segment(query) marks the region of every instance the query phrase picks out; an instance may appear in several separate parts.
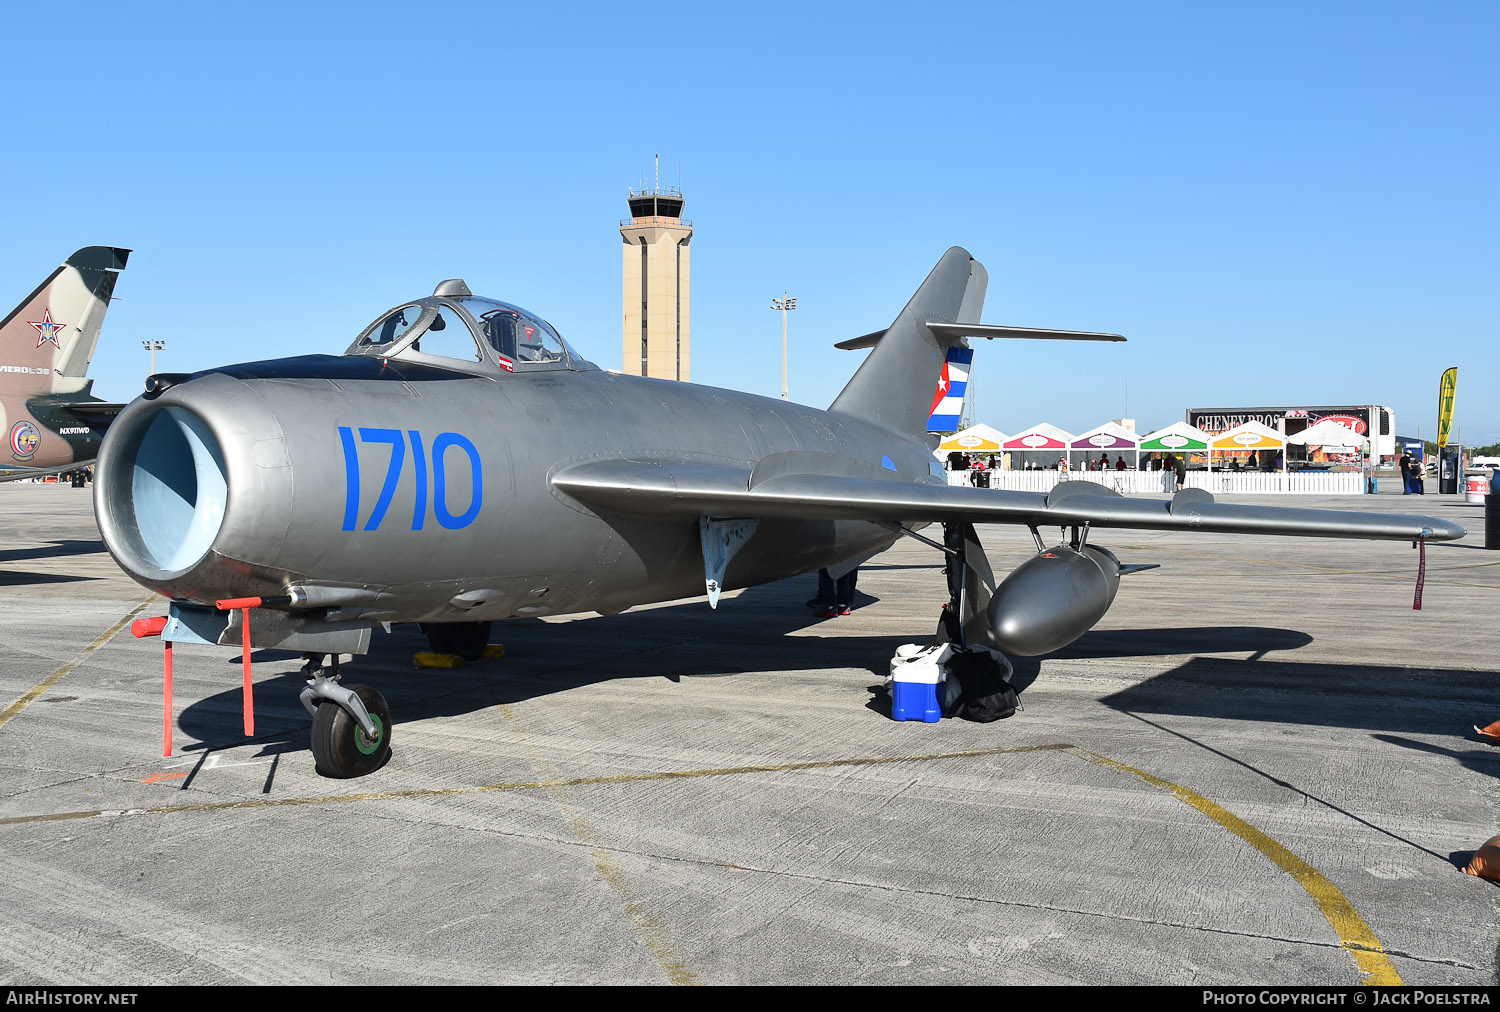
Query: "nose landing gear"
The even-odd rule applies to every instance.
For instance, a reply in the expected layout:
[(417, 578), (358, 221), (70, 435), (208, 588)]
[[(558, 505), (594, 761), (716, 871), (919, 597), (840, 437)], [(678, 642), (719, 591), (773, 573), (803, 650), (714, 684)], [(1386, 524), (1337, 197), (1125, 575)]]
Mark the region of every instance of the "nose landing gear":
[(391, 709), (380, 692), (366, 685), (339, 685), (338, 657), (334, 654), (326, 675), (321, 662), (323, 655), (310, 655), (301, 672), (309, 676), (307, 687), (302, 690), (300, 700), (312, 715), (311, 748), (319, 772), (328, 777), (344, 779), (362, 776), (382, 767), (390, 755)]

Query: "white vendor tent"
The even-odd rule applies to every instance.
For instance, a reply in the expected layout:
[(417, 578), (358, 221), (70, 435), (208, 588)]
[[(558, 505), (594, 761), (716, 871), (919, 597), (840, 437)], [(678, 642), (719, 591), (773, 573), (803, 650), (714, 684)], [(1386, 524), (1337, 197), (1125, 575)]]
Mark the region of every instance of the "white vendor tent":
[(1325, 419), (1312, 426), (1287, 438), (1287, 442), (1291, 444), (1323, 446), (1326, 451), (1339, 452), (1339, 448), (1346, 448), (1350, 451), (1368, 447), (1369, 440), (1349, 427), (1330, 419)]
[(980, 453), (1000, 453), (1003, 449), (1003, 443), (1010, 437), (988, 425), (982, 423), (970, 427), (943, 439), (934, 452), (939, 458), (945, 458), (949, 452)]
[(1146, 452), (1163, 452), (1178, 453), (1194, 451), (1207, 451), (1211, 437), (1208, 433), (1184, 421), (1180, 421), (1154, 431), (1141, 438), (1139, 450)]
[(1142, 437), (1137, 433), (1115, 422), (1110, 421), (1087, 431), (1070, 441), (1069, 457), (1071, 463), (1073, 451), (1081, 452), (1084, 456), (1083, 465), (1087, 470), (1089, 461), (1094, 458), (1094, 454), (1115, 451), (1118, 457), (1126, 449), (1132, 450), (1137, 470), (1139, 466), (1139, 447)]
[(1045, 467), (1054, 466), (1060, 462), (1066, 463), (1069, 445), (1076, 436), (1049, 423), (1042, 422), (1024, 429), (1003, 442), (1004, 449), (1016, 453), (1027, 454), (1022, 460), (1041, 464)]
[(1287, 437), (1282, 433), (1256, 421), (1249, 421), (1212, 437), (1209, 449), (1209, 469), (1213, 470), (1213, 456), (1215, 451), (1221, 452), (1275, 450), (1280, 451), (1282, 472), (1287, 470), (1286, 452)]

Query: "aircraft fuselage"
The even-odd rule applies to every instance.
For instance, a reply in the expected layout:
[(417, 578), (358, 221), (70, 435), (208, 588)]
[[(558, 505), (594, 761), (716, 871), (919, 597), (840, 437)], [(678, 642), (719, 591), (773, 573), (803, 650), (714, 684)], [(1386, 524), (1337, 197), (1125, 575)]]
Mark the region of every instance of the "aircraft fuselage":
[[(481, 621), (520, 615), (605, 612), (704, 593), (704, 560), (698, 524), (680, 517), (599, 514), (551, 486), (549, 477), (564, 467), (597, 458), (623, 458), (742, 467), (748, 480), (757, 461), (798, 450), (851, 458), (910, 482), (925, 478), (933, 457), (922, 441), (835, 413), (729, 390), (587, 370), (488, 376), (358, 356), (310, 356), (230, 367), (193, 376), (129, 407), (115, 423), (102, 460), (97, 511), (108, 543), (125, 569), (148, 587), (176, 600), (208, 605), (221, 596), (274, 595), (303, 582), (355, 590), (365, 617), (397, 621)], [(870, 554), (892, 542), (890, 530), (857, 520), (764, 520), (731, 562), (724, 581), (726, 589), (763, 583)]]

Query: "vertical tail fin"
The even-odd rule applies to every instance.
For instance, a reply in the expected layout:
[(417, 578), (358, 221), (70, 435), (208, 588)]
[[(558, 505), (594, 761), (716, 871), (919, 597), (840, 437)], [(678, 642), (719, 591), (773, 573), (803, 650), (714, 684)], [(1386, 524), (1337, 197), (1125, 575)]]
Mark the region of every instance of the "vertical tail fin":
[(81, 389), (120, 270), (124, 270), (131, 250), (95, 245), (75, 252), (0, 322), (0, 392), (28, 395), (71, 391)]
[(984, 267), (963, 248), (950, 247), (890, 327), (877, 340), (873, 349), (830, 408), (908, 434), (926, 433), (929, 414), (934, 410), (934, 391), (943, 372), (948, 349), (961, 344), (962, 337), (940, 336), (928, 328), (927, 323), (979, 323), (988, 281)]

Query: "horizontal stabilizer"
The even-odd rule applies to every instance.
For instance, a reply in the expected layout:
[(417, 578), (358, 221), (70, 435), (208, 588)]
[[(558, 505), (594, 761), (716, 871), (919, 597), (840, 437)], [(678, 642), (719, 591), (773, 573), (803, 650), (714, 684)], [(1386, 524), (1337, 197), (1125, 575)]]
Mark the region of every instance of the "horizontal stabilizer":
[(56, 405), (82, 419), (112, 419), (120, 413), (127, 405), (123, 403), (113, 403), (101, 401), (85, 401), (64, 403)]
[[(928, 322), (926, 328), (940, 338), (955, 342), (959, 338), (1058, 340), (1114, 342), (1123, 342), (1127, 340), (1124, 336), (1110, 333), (1032, 328), (996, 325)], [(874, 347), (886, 332), (882, 330), (836, 343), (835, 347), (842, 350), (857, 350)]]
[(835, 347), (842, 350), (858, 350), (873, 347), (887, 331), (883, 329), (859, 337), (836, 343)]
[(1122, 342), (1127, 340), (1124, 336), (1110, 333), (1016, 327), (1012, 326), (975, 324), (927, 322), (927, 329), (939, 337), (950, 340), (956, 340), (961, 338), (1054, 340)]

